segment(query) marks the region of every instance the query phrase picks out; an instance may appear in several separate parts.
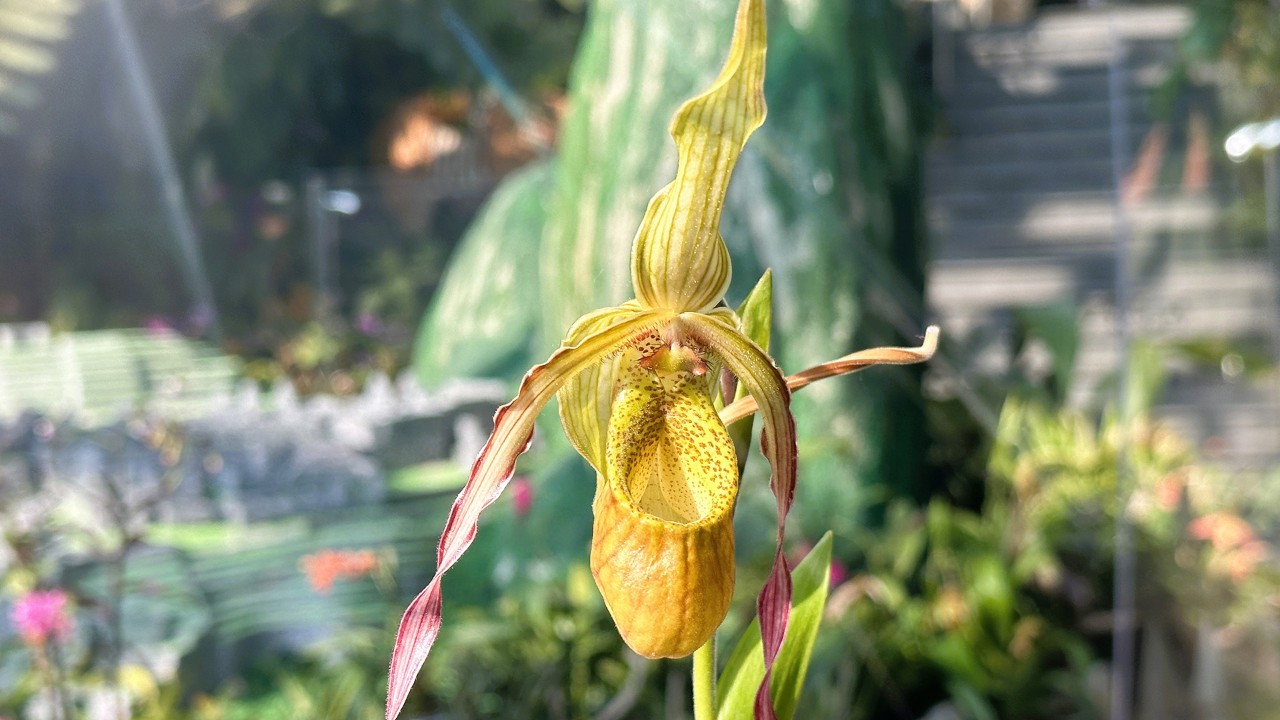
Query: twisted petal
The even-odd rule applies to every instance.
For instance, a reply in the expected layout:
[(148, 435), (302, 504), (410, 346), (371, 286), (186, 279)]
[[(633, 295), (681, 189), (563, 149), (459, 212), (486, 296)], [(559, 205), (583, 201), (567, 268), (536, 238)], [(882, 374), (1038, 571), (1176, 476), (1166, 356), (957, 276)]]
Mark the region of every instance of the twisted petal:
[[(793, 391), (819, 380), (840, 375), (849, 374), (877, 365), (903, 365), (924, 362), (930, 359), (936, 351), (939, 337), (939, 328), (931, 325), (926, 331), (922, 344), (917, 347), (881, 347), (862, 350), (810, 368), (786, 378), (787, 387)], [(758, 411), (758, 406), (754, 397), (748, 396), (739, 399), (723, 408), (719, 414), (727, 426)]]
[(632, 339), (669, 319), (670, 315), (654, 312), (639, 312), (584, 337), (578, 345), (560, 347), (545, 363), (530, 370), (526, 375), (515, 398), (495, 413), (493, 431), (472, 467), (469, 479), (454, 503), (439, 542), (435, 576), (410, 605), (402, 617), (390, 665), (386, 718), (395, 718), (401, 710), (414, 681), (438, 634), (441, 622), (441, 577), (457, 561), (475, 538), (479, 513), (495, 501), (511, 476), (516, 459), (528, 446), (537, 414), (556, 391), (580, 372), (623, 347)]
[(765, 112), (763, 89), (766, 32), (763, 0), (745, 0), (739, 6), (730, 52), (720, 76), (706, 92), (686, 102), (676, 113), (670, 129), (678, 150), (678, 168), (675, 180), (656, 194), (648, 207), (636, 237), (632, 259), (632, 277), (637, 299), (646, 307), (670, 309), (676, 312), (706, 311), (722, 299), (730, 281), (730, 260), (718, 227), (729, 178), (748, 136), (763, 123)]
[[(684, 369), (654, 368), (644, 362), (620, 364), (619, 385), (608, 430), (606, 486), (597, 494), (591, 558), (592, 572), (622, 637), (633, 650), (646, 657), (684, 657), (709, 640), (728, 610), (734, 586), (734, 547), (732, 522), (738, 485), (737, 463), (734, 448), (700, 377)], [(659, 366), (681, 351), (663, 348), (649, 356)], [(696, 358), (692, 362), (705, 375), (705, 366)]]
[(784, 638), (790, 611), (791, 579), (783, 552), (785, 524), (794, 497), (797, 455), (794, 419), (790, 411), (790, 393), (780, 371), (765, 352), (723, 319), (685, 312), (675, 320), (676, 327), (722, 359), (728, 369), (736, 375), (759, 405), (763, 420), (762, 449), (771, 466), (771, 488), (777, 501), (778, 529), (774, 564), (757, 602), (764, 656), (765, 675), (756, 698), (756, 718), (774, 718), (769, 692), (770, 673)]

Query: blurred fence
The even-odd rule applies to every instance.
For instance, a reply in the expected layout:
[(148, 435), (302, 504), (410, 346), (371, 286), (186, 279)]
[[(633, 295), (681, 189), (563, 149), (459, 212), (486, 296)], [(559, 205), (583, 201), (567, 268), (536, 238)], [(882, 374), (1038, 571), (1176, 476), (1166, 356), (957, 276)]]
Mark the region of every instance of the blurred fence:
[(1213, 87), (1190, 85), (1171, 101), (1165, 84), (1175, 64), (1175, 41), (1187, 26), (1187, 13), (1179, 7), (1157, 6), (1048, 12), (1029, 25), (962, 34), (952, 65), (956, 87), (947, 97), (945, 124), (949, 134), (931, 156), (930, 193), (935, 246), (929, 300), (968, 364), (959, 372), (973, 379), (1010, 373), (1010, 360), (1047, 375), (1045, 347), (1024, 352), (1030, 314), (1038, 314), (1041, 330), (1055, 312), (1062, 319), (1060, 348), (1072, 362), (1060, 382), (1072, 405), (1099, 407), (1115, 398), (1115, 373), (1128, 365), (1127, 348), (1132, 342), (1159, 344), (1168, 359), (1158, 413), (1196, 442), (1208, 457), (1242, 467), (1264, 467), (1280, 459), (1280, 398), (1270, 368), (1280, 341), (1276, 275), (1255, 207), (1251, 218), (1241, 184), (1257, 167), (1229, 168), (1210, 122), (1217, 114)]
[[(1177, 65), (1176, 44), (1190, 23), (1184, 6), (1130, 6), (1048, 9), (1022, 25), (953, 31), (934, 65), (945, 69), (946, 135), (933, 154), (930, 171), (931, 216), (936, 242), (929, 294), (957, 355), (969, 359), (952, 380), (973, 404), (996, 399), (981, 392), (984, 381), (1015, 376), (1038, 378), (1072, 405), (1110, 411), (1123, 422), (1147, 410), (1192, 443), (1198, 456), (1242, 474), (1230, 497), (1194, 501), (1226, 509), (1190, 524), (1167, 545), (1150, 546), (1149, 495), (1135, 471), (1141, 460), (1121, 452), (1117, 472), (1113, 615), (1106, 625), (1112, 641), (1108, 718), (1249, 717), (1259, 709), (1257, 687), (1273, 687), (1280, 668), (1275, 622), (1252, 611), (1246, 585), (1218, 596), (1220, 614), (1202, 607), (1203, 596), (1170, 610), (1169, 567), (1194, 567), (1186, 554), (1168, 559), (1159, 550), (1212, 538), (1215, 552), (1280, 533), (1267, 485), (1280, 460), (1280, 330), (1278, 258), (1263, 229), (1280, 211), (1272, 195), (1258, 193), (1259, 162), (1234, 167), (1225, 161), (1214, 85), (1168, 82)], [(1223, 541), (1210, 526), (1229, 521), (1247, 529), (1240, 540)], [(1198, 513), (1183, 499), (1173, 514)]]

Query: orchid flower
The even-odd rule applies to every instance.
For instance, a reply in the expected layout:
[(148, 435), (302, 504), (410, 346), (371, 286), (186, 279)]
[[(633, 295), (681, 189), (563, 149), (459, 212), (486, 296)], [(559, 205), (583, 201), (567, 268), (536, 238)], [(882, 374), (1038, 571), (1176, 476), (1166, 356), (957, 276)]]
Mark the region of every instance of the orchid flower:
[[(763, 349), (747, 335), (741, 318), (723, 303), (730, 280), (730, 258), (718, 228), (730, 175), (749, 135), (764, 122), (763, 86), (766, 37), (763, 0), (741, 0), (726, 65), (709, 89), (680, 106), (670, 127), (679, 154), (676, 178), (651, 199), (634, 241), (631, 270), (635, 299), (586, 314), (570, 327), (560, 348), (525, 376), (514, 399), (495, 413), (494, 427), (450, 513), (438, 545), (436, 574), (403, 614), (391, 662), (386, 715), (397, 717), (441, 627), (441, 579), (474, 540), (480, 513), (497, 499), (512, 475), (517, 458), (528, 446), (537, 416), (553, 395), (558, 395), (563, 431), (597, 473), (590, 565), (597, 585), (625, 643), (648, 658), (688, 656), (709, 640), (727, 613), (735, 581), (733, 522), (741, 466), (726, 423), (760, 412), (763, 423), (761, 447), (771, 466), (771, 489), (777, 500), (778, 528), (773, 566), (758, 601), (766, 675), (756, 697), (756, 717), (772, 718), (768, 675), (786, 633), (792, 583), (782, 548), (786, 521), (795, 489), (797, 452), (788, 381)], [(935, 331), (920, 349), (885, 348), (853, 355), (793, 377), (796, 388), (814, 379), (852, 371), (871, 364), (918, 362), (931, 355)], [(749, 395), (716, 410), (721, 375), (737, 379)]]

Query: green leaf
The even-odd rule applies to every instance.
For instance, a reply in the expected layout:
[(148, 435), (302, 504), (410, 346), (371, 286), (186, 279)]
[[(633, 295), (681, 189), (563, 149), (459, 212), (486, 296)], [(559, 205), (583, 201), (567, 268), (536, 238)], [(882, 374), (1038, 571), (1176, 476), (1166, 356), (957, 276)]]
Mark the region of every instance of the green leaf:
[(772, 270), (766, 269), (760, 279), (739, 308), (738, 312), (744, 334), (764, 350), (768, 351), (770, 346), (772, 317)]
[(1025, 333), (1042, 341), (1048, 350), (1052, 361), (1054, 376), (1055, 400), (1065, 402), (1070, 387), (1080, 341), (1079, 320), (1080, 310), (1072, 301), (1041, 306), (1025, 307), (1016, 311), (1016, 316)]
[[(829, 531), (792, 572), (793, 598), (788, 630), (773, 670), (771, 692), (778, 720), (788, 720), (794, 716), (829, 591), (832, 535)], [(719, 680), (718, 688), (717, 717), (727, 720), (752, 717), (755, 694), (764, 676), (763, 657), (758, 617), (745, 631), (733, 651)]]
[(953, 704), (963, 717), (973, 720), (998, 720), (998, 715), (985, 696), (974, 687), (962, 681), (957, 680), (947, 683), (948, 691), (951, 696)]

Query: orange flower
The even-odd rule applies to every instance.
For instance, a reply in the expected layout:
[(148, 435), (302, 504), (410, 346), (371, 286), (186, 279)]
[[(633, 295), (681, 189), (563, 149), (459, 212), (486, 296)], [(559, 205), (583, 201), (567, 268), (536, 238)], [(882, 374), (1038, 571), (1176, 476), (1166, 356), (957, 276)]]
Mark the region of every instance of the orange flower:
[(330, 592), (335, 581), (357, 579), (373, 572), (378, 566), (377, 555), (371, 550), (349, 551), (327, 549), (301, 557), (299, 563), (300, 569), (307, 577), (310, 584), (314, 590), (322, 594)]
[(1197, 518), (1191, 522), (1188, 529), (1192, 537), (1199, 540), (1208, 540), (1215, 550), (1222, 551), (1239, 546), (1256, 539), (1252, 528), (1247, 522), (1235, 514), (1224, 512), (1216, 512)]
[(1189, 525), (1189, 534), (1196, 539), (1209, 541), (1213, 550), (1208, 565), (1211, 572), (1228, 576), (1237, 583), (1246, 579), (1265, 558), (1268, 551), (1268, 545), (1258, 538), (1250, 525), (1237, 515), (1225, 512), (1217, 512), (1196, 519)]
[(1247, 578), (1253, 571), (1255, 567), (1265, 559), (1267, 552), (1267, 544), (1259, 540), (1253, 540), (1242, 545), (1225, 554), (1222, 559), (1223, 569), (1232, 580), (1238, 583)]

